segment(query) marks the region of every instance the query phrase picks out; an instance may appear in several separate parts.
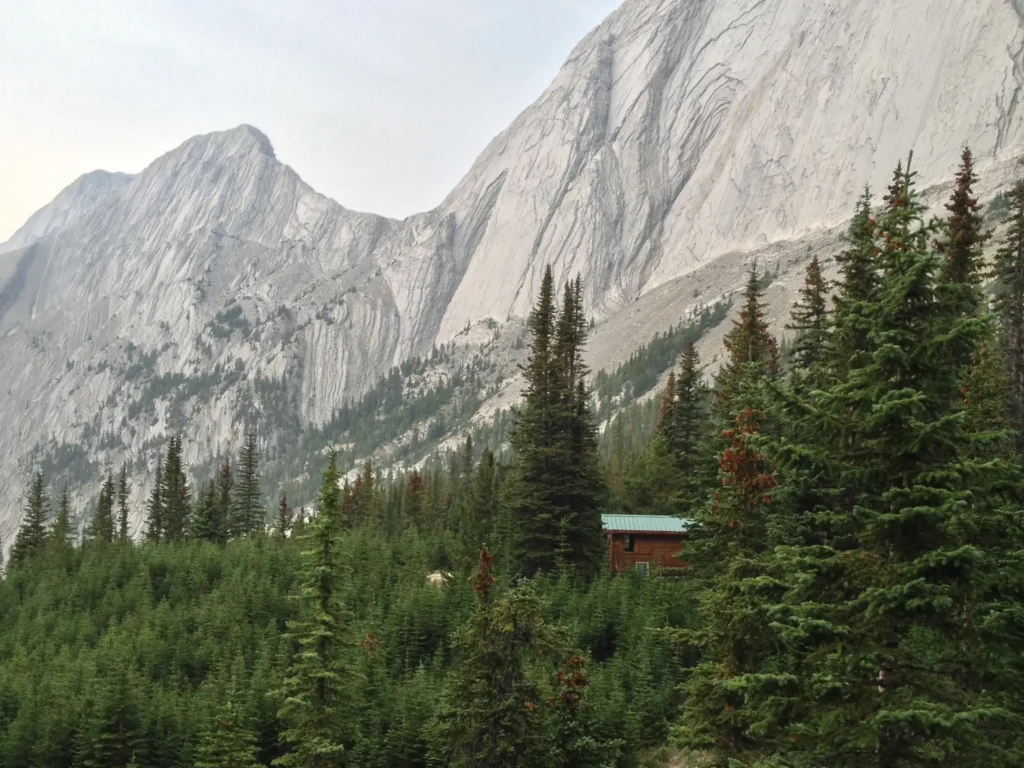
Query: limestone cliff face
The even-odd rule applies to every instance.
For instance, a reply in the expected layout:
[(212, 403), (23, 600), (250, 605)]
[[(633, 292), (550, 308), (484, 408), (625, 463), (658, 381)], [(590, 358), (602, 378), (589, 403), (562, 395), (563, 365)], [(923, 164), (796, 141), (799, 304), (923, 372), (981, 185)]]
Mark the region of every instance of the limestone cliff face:
[[(399, 221), (352, 211), (316, 193), (275, 157), (269, 139), (250, 126), (192, 138), (135, 176), (97, 172), (81, 177), (32, 218), (0, 251), (0, 499), (17, 499), (35, 446), (58, 455), (61, 443), (90, 445), (100, 461), (149, 461), (167, 433), (186, 420), (192, 425), (187, 459), (198, 461), (236, 443), (247, 420), (276, 425), (269, 417), (281, 411), (303, 424), (321, 423), (347, 397), (358, 395), (389, 367), (488, 318), (502, 322), (527, 314), (546, 263), (561, 277), (582, 274), (588, 304), (598, 320), (635, 305), (658, 288), (713, 273), (716, 260), (828, 231), (846, 219), (865, 182), (880, 190), (898, 159), (912, 149), (923, 187), (951, 177), (962, 145), (969, 141), (983, 171), (1024, 151), (1024, 123), (1019, 107), (1024, 76), (1024, 6), (1016, 0), (630, 0), (578, 45), (549, 89), (483, 152), (468, 174), (436, 210)], [(0, 535), (8, 546), (22, 511), (0, 507)]]
[(1018, 152), (1024, 139), (1024, 120), (1019, 105), (1024, 74), (1024, 36), (1019, 1), (877, 0), (640, 0), (626, 3), (578, 46), (548, 91), (491, 144), (441, 209), (454, 212), (460, 224), (474, 204), (500, 185), (484, 231), (467, 243), (471, 262), (440, 327), (443, 338), (484, 314), (499, 320), (526, 312), (545, 264), (552, 263), (561, 275), (582, 273), (590, 306), (601, 316), (727, 252), (800, 237), (843, 221), (866, 183), (881, 189), (898, 160), (914, 148), (923, 186), (949, 178), (963, 144), (969, 141), (983, 167)]

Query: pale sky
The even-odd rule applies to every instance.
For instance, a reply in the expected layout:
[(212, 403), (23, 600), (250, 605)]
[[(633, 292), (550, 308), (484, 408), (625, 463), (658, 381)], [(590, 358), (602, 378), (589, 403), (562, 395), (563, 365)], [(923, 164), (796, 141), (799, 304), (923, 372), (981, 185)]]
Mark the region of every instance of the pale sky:
[(348, 207), (398, 217), (434, 208), (467, 170), (484, 146), (548, 85), (576, 43), (621, 3), (617, 0), (0, 0), (0, 243), (79, 174), (98, 168), (135, 173), (192, 135), (250, 123), (268, 135), (279, 158), (293, 167), (311, 186)]

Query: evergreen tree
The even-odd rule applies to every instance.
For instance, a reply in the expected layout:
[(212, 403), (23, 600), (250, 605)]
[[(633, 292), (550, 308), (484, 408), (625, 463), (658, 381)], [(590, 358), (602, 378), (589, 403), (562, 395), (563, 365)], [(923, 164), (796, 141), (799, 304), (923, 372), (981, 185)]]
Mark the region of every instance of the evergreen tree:
[(211, 480), (200, 489), (193, 513), (190, 520), (190, 534), (191, 538), (218, 544), (223, 544), (225, 540), (223, 523), (218, 506), (217, 492), (218, 490), (215, 481)]
[(128, 663), (122, 657), (117, 663), (101, 670), (89, 706), (87, 719), (77, 741), (76, 765), (86, 768), (125, 768), (135, 761), (136, 751), (140, 749), (142, 742), (142, 725), (136, 693)]
[(42, 472), (35, 472), (26, 497), (25, 513), (10, 553), (11, 563), (15, 564), (23, 562), (28, 558), (41, 551), (46, 542), (47, 534), (46, 522), (49, 515), (49, 502), (44, 478)]
[(278, 509), (278, 516), (276, 526), (276, 533), (279, 538), (286, 539), (291, 528), (294, 514), (288, 504), (285, 494), (282, 494)]
[(957, 308), (964, 314), (976, 314), (982, 309), (982, 299), (979, 289), (984, 264), (982, 248), (991, 235), (984, 229), (982, 209), (972, 190), (978, 179), (974, 171), (973, 157), (970, 149), (964, 147), (954, 189), (950, 200), (945, 206), (949, 214), (942, 231), (942, 235), (934, 244), (943, 260), (940, 279), (945, 283), (968, 286), (962, 297), (963, 303)]
[(780, 370), (778, 360), (778, 345), (768, 326), (765, 314), (762, 283), (758, 276), (756, 262), (750, 269), (740, 314), (725, 338), (724, 343), (727, 359), (716, 380), (716, 397), (718, 409), (728, 423), (733, 413), (733, 400), (740, 390), (743, 378), (747, 376), (753, 381), (777, 375)]
[(226, 543), (230, 530), (233, 502), (234, 478), (230, 461), (226, 458), (220, 468), (217, 478), (216, 509), (216, 517), (218, 529), (221, 537), (219, 543)]
[(70, 548), (74, 543), (74, 534), (72, 527), (69, 495), (66, 482), (58, 499), (57, 514), (49, 534), (49, 541), (50, 545), (64, 551)]
[(847, 235), (848, 249), (841, 253), (836, 258), (840, 273), (837, 292), (834, 298), (835, 307), (831, 367), (835, 375), (840, 377), (851, 367), (862, 362), (868, 346), (868, 321), (866, 315), (873, 301), (880, 282), (877, 260), (877, 223), (872, 214), (870, 189), (866, 187), (858, 203)]
[(229, 533), (233, 537), (242, 537), (263, 531), (265, 512), (261, 502), (259, 459), (256, 433), (249, 432), (246, 436), (244, 445), (237, 464), (237, 474), (232, 494), (232, 504)]
[(114, 542), (115, 532), (114, 512), (115, 500), (115, 483), (112, 473), (108, 473), (107, 477), (102, 485), (97, 503), (96, 510), (85, 531), (85, 539), (107, 544)]
[(994, 645), (981, 652), (988, 602), (1003, 525), (998, 511), (1014, 476), (997, 460), (979, 466), (970, 456), (973, 442), (959, 397), (961, 371), (957, 363), (985, 337), (985, 322), (966, 321), (949, 285), (938, 281), (939, 257), (928, 250), (933, 228), (925, 224), (909, 164), (899, 169), (879, 229), (883, 284), (868, 317), (869, 355), (829, 391), (815, 394), (804, 412), (819, 421), (818, 445), (801, 446), (789, 455), (816, 458), (811, 462), (824, 502), (819, 510), (807, 510), (819, 535), (801, 546), (780, 548), (778, 564), (787, 571), (788, 594), (767, 610), (799, 659), (793, 679), (775, 678), (776, 688), (759, 696), (745, 691), (748, 708), (788, 714), (787, 732), (774, 747), (789, 765), (921, 765), (945, 762), (957, 765), (1014, 765), (1013, 735), (1001, 731), (1008, 715), (996, 697), (1014, 663)]
[(164, 484), (163, 479), (164, 475), (162, 462), (162, 458), (158, 458), (154, 482), (150, 494), (147, 506), (146, 538), (150, 541), (158, 541), (163, 538), (164, 530), (164, 500), (162, 494)]
[(129, 512), (128, 505), (131, 487), (127, 472), (127, 464), (123, 462), (118, 481), (117, 494), (118, 524), (118, 539), (126, 542), (129, 538)]
[(800, 298), (793, 306), (791, 312), (791, 322), (785, 328), (795, 331), (796, 334), (791, 354), (794, 361), (799, 368), (807, 372), (813, 371), (822, 363), (829, 338), (830, 318), (828, 308), (829, 286), (822, 274), (818, 257), (814, 256), (808, 265), (804, 285), (800, 290)]
[(701, 502), (702, 488), (710, 486), (714, 478), (714, 459), (707, 440), (708, 422), (708, 389), (703, 380), (703, 373), (695, 343), (691, 342), (686, 345), (681, 361), (679, 373), (675, 380), (676, 398), (672, 430), (668, 434), (668, 447), (682, 476), (681, 511), (685, 512)]
[(1016, 446), (1019, 454), (1024, 455), (1024, 181), (1020, 181), (1007, 195), (1011, 209), (1010, 225), (1003, 242), (996, 255), (993, 270), (996, 283), (995, 308), (999, 320), (1003, 347), (1005, 351), (1009, 390), (1009, 414), (1011, 426), (1016, 432)]
[(494, 600), (493, 560), (486, 548), (481, 550), (479, 570), (473, 582), (478, 599), (476, 610), (469, 624), (456, 639), (457, 662), (448, 678), (435, 719), (429, 729), (432, 764), (471, 768), (525, 768), (544, 764), (551, 747), (543, 721), (541, 691), (528, 674), (529, 666), (539, 658), (549, 657), (558, 650), (559, 638), (543, 619), (538, 598), (529, 584), (518, 587), (501, 599)]
[(223, 702), (218, 708), (213, 721), (202, 732), (197, 751), (197, 758), (194, 763), (195, 768), (259, 768), (255, 739), (244, 704), (237, 679), (234, 675), (224, 698)]
[(168, 540), (173, 541), (182, 540), (188, 527), (191, 510), (191, 493), (183, 465), (181, 437), (173, 436), (169, 441), (163, 468), (161, 495), (163, 518), (163, 536)]
[(675, 427), (675, 419), (677, 399), (676, 392), (676, 381), (674, 371), (670, 370), (662, 398), (657, 422), (655, 430), (656, 434), (665, 436), (667, 440), (671, 441), (671, 434)]
[(598, 459), (595, 427), (584, 382), (587, 371), (581, 357), (588, 327), (582, 307), (582, 282), (578, 279), (566, 286), (561, 314), (555, 313), (553, 278), (550, 267), (546, 268), (538, 302), (531, 316), (532, 345), (530, 358), (523, 369), (528, 389), (511, 438), (518, 457), (515, 477), (509, 493), (509, 508), (519, 528), (519, 558), (522, 569), (529, 574), (563, 565), (588, 573), (596, 572), (604, 548), (600, 516), (607, 494)]
[(341, 503), (337, 454), (332, 452), (320, 491), (317, 516), (306, 526), (303, 542), (305, 549), (299, 598), (303, 605), (301, 618), (289, 624), (289, 635), (299, 646), (284, 684), (285, 699), (278, 716), (288, 725), (280, 738), (291, 746), (291, 751), (276, 761), (276, 765), (306, 768), (348, 764), (347, 755), (356, 740), (356, 715), (355, 697), (359, 682), (352, 664), (352, 643), (348, 624), (353, 616), (344, 606), (346, 569), (341, 562)]

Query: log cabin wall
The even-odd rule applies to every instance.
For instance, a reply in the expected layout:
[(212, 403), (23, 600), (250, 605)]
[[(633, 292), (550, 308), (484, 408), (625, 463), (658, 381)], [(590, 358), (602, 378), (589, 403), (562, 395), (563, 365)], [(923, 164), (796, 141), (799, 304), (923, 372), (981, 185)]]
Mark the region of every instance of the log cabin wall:
[[(650, 568), (660, 567), (665, 569), (686, 567), (686, 562), (674, 556), (684, 551), (684, 536), (677, 534), (662, 534), (650, 532), (609, 532), (609, 556), (611, 571), (615, 573), (629, 572), (639, 563), (648, 563)], [(632, 537), (632, 551), (627, 551), (629, 542), (628, 537)]]

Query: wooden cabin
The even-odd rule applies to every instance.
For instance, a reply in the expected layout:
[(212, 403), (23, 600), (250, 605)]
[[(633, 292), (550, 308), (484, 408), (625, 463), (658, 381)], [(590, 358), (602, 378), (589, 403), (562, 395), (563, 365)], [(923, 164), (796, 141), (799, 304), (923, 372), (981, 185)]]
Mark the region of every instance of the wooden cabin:
[(602, 516), (604, 531), (608, 543), (609, 565), (612, 573), (622, 573), (637, 569), (647, 573), (651, 568), (676, 569), (685, 567), (686, 563), (676, 556), (683, 551), (690, 521), (668, 515), (642, 515), (608, 514)]

